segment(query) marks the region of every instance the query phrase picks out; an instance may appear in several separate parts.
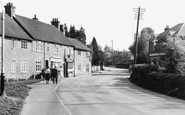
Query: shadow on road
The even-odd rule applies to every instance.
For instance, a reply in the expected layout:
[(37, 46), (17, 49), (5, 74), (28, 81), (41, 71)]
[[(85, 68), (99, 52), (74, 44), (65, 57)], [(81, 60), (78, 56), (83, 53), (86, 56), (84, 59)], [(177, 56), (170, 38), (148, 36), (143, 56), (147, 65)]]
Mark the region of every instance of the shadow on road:
[(135, 96), (141, 95), (142, 97), (142, 95), (145, 96), (149, 96), (150, 98), (159, 99), (159, 98), (163, 100), (163, 101), (174, 102), (178, 102), (182, 104), (185, 104), (185, 101), (177, 98), (172, 97), (162, 94), (148, 90), (138, 86), (130, 82), (129, 78), (124, 78), (118, 77), (120, 78), (116, 78), (113, 80), (117, 81), (111, 86), (114, 87), (117, 89), (120, 88), (120, 89), (125, 91), (125, 90), (129, 92), (133, 92), (131, 93), (135, 94)]

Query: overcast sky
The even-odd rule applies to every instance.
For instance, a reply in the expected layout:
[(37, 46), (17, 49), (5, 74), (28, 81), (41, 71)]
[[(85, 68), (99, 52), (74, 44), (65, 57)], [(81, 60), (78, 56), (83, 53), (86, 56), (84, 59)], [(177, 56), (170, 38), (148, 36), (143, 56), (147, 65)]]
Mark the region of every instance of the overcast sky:
[(82, 26), (84, 27), (87, 38), (87, 43), (91, 42), (93, 37), (95, 37), (98, 43), (103, 49), (105, 45), (112, 46), (111, 41), (113, 39), (113, 46), (114, 50), (128, 50), (128, 47), (133, 43), (134, 39), (134, 34), (136, 31), (136, 20), (134, 20), (134, 13), (133, 8), (137, 8), (139, 7), (146, 9), (143, 15), (143, 20), (140, 21), (139, 31), (145, 27), (150, 27), (154, 30), (156, 35), (162, 32), (167, 24), (171, 27), (177, 24), (185, 21), (185, 12), (184, 14), (185, 9), (184, 0), (124, 0), (0, 0), (5, 6), (9, 1), (16, 7), (15, 12), (16, 14), (24, 16), (29, 18), (33, 18), (34, 14), (36, 14), (38, 19), (43, 22), (50, 24), (52, 18), (58, 18), (61, 24), (67, 23), (68, 27), (73, 24), (78, 30)]

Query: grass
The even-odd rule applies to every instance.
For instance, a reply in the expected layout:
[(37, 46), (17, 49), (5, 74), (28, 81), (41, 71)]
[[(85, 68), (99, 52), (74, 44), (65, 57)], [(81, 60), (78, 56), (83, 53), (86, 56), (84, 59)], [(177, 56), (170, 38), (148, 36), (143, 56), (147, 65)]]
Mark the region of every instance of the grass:
[(29, 95), (29, 90), (30, 92), (31, 87), (27, 86), (30, 84), (33, 84), (41, 81), (41, 79), (37, 79), (35, 80), (20, 81), (16, 82), (12, 81), (12, 82), (5, 83), (5, 96), (0, 97), (0, 114), (5, 115), (19, 115), (20, 112), (23, 106), (25, 98)]

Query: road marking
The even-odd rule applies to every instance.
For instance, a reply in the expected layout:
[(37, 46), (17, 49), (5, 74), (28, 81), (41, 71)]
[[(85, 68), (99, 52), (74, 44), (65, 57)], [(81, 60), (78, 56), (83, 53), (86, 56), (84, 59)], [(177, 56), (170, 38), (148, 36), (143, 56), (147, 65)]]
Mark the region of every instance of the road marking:
[(65, 81), (67, 81), (65, 80), (67, 79), (63, 80), (55, 87), (54, 92), (60, 102), (64, 107), (64, 108), (67, 112), (69, 115), (72, 115), (69, 109), (67, 109), (67, 108), (62, 101), (58, 95), (57, 96), (56, 89)]

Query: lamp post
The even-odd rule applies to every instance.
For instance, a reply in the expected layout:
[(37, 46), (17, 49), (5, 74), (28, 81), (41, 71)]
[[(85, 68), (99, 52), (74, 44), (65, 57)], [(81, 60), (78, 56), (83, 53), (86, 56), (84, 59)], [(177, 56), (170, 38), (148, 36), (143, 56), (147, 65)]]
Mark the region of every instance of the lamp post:
[(4, 44), (5, 30), (5, 16), (4, 7), (1, 1), (0, 3), (2, 8), (1, 21), (1, 32), (2, 36), (1, 41), (1, 90), (0, 94), (1, 96), (4, 95), (4, 77), (5, 79), (4, 72)]

